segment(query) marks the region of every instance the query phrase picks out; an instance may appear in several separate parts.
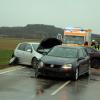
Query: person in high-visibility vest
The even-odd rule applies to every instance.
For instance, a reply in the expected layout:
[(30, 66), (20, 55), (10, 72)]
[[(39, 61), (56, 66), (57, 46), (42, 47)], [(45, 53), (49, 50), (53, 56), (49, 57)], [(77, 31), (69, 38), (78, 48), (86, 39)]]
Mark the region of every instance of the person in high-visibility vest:
[(95, 40), (92, 40), (91, 45), (92, 47), (96, 49), (96, 45)]
[(95, 49), (98, 49), (99, 51), (99, 43), (97, 41), (95, 44)]

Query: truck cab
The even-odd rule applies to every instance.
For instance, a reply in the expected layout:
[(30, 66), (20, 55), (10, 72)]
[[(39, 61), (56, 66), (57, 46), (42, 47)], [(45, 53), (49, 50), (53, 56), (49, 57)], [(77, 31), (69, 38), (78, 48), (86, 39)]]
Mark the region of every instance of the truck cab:
[(91, 44), (91, 29), (82, 29), (78, 27), (73, 27), (75, 28), (65, 28), (64, 30), (63, 43), (68, 45), (77, 46), (84, 46), (84, 45), (87, 41), (88, 44), (86, 45), (90, 46)]

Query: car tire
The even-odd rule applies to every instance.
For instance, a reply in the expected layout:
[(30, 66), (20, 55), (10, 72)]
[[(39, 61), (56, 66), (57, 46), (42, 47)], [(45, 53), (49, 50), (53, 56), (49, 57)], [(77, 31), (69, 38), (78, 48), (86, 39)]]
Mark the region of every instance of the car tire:
[(74, 72), (73, 79), (75, 81), (77, 81), (79, 76), (79, 68), (77, 67)]
[(32, 60), (31, 64), (32, 66), (32, 68), (36, 69), (37, 64), (38, 62), (38, 60), (35, 56)]

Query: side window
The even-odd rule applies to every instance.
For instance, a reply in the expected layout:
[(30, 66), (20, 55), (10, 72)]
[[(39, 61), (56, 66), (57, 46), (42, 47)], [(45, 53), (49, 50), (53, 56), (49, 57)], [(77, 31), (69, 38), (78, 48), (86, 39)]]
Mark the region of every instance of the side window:
[(84, 50), (86, 49), (82, 49), (83, 53), (83, 56), (86, 57), (88, 55), (86, 51)]
[(82, 57), (84, 57), (83, 50), (81, 49), (79, 49), (79, 58)]
[(39, 45), (40, 44), (32, 44), (33, 49), (36, 51)]
[(28, 49), (32, 50), (32, 48), (30, 44), (27, 44), (25, 48), (25, 51), (29, 50)]
[(97, 52), (97, 50), (91, 48), (91, 52), (93, 53)]
[(20, 50), (25, 51), (26, 43), (22, 43), (24, 44), (20, 44), (18, 48), (18, 50)]
[(86, 51), (84, 50), (86, 49), (80, 49), (79, 52), (79, 58), (82, 57), (86, 57), (87, 55)]
[(85, 49), (87, 53), (91, 53), (91, 49), (89, 48), (85, 48)]
[(92, 53), (97, 52), (95, 49), (91, 48), (86, 48), (86, 50), (88, 53)]

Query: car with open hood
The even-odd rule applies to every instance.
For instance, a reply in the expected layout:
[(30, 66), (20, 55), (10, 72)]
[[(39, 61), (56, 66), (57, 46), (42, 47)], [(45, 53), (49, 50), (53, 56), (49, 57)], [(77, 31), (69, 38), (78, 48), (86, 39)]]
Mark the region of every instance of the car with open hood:
[(86, 73), (87, 74), (91, 73), (90, 72), (90, 58), (84, 48), (84, 47), (69, 46), (59, 45), (60, 46), (55, 46), (49, 53), (41, 58), (38, 62), (37, 66), (35, 70), (35, 77), (39, 77), (41, 75), (55, 77), (72, 77), (72, 79), (77, 80), (79, 76), (80, 76)]
[(100, 68), (100, 51), (99, 51), (95, 49), (90, 47), (87, 47), (85, 48), (87, 52), (90, 57), (91, 67), (94, 68)]
[(19, 64), (28, 65), (32, 65), (34, 69), (36, 66), (37, 62), (40, 58), (48, 53), (51, 49), (52, 48), (57, 45), (61, 45), (63, 43), (61, 41), (55, 38), (46, 38), (48, 39), (43, 39), (40, 43), (32, 42), (23, 42), (18, 44), (15, 49), (9, 62), (9, 64)]

